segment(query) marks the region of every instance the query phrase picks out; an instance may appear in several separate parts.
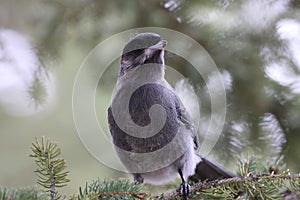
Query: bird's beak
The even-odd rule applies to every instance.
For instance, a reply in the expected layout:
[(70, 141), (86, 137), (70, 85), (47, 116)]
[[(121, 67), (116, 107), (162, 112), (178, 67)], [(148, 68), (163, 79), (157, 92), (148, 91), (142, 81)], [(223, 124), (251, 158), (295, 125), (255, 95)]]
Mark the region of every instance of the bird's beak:
[(167, 41), (165, 40), (161, 40), (156, 44), (154, 45), (149, 47), (149, 49), (154, 50), (159, 50), (157, 49), (161, 50), (164, 49), (167, 44)]
[(158, 43), (145, 49), (144, 54), (148, 57), (152, 56), (153, 54), (159, 50), (164, 50), (165, 46), (167, 45), (167, 41), (165, 40), (160, 40)]

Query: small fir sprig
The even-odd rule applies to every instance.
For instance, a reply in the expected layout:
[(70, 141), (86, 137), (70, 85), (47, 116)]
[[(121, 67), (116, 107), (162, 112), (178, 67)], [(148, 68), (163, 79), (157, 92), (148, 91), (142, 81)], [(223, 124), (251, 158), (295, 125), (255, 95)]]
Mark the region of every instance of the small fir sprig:
[(47, 190), (50, 194), (51, 199), (58, 199), (62, 196), (58, 194), (57, 188), (62, 187), (66, 185), (66, 183), (70, 181), (67, 177), (69, 172), (64, 170), (67, 168), (65, 160), (62, 158), (57, 158), (61, 155), (61, 151), (56, 143), (45, 139), (43, 136), (40, 143), (36, 137), (34, 142), (33, 142), (31, 147), (32, 153), (30, 157), (34, 158), (37, 168), (34, 172), (35, 172), (38, 178), (36, 182)]
[(50, 199), (49, 195), (39, 189), (35, 187), (31, 188), (27, 187), (29, 188), (14, 189), (10, 189), (5, 187), (0, 187), (0, 200), (50, 200)]
[(149, 195), (145, 193), (141, 192), (142, 188), (143, 188), (141, 184), (138, 184), (125, 179), (111, 180), (112, 181), (98, 179), (94, 180), (91, 184), (87, 184), (87, 182), (84, 188), (79, 187), (79, 194), (77, 198), (74, 197), (73, 199), (84, 200), (99, 200), (97, 199), (106, 200), (104, 199), (111, 200), (120, 200), (118, 199), (127, 200), (148, 199)]

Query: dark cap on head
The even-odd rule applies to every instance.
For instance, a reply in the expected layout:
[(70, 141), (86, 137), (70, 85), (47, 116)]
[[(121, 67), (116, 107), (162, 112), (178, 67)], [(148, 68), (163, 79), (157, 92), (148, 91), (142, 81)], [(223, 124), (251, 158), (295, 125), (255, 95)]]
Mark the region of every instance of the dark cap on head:
[(156, 44), (162, 40), (162, 39), (159, 34), (153, 33), (142, 33), (138, 34), (127, 43), (124, 48), (123, 51), (122, 55), (123, 55), (129, 52), (140, 49), (145, 49), (150, 47)]
[(138, 34), (128, 42), (127, 43), (124, 48), (122, 53), (121, 60), (120, 77), (128, 71), (138, 66), (149, 63), (163, 64), (164, 62), (164, 49), (167, 43), (166, 41), (161, 38), (159, 34), (153, 33), (142, 33)]

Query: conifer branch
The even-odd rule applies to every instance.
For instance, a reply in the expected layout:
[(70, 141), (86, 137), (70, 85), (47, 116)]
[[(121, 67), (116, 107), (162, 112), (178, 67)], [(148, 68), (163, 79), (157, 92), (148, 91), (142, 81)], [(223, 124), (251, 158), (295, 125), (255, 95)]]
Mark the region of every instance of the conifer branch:
[(33, 153), (29, 156), (35, 159), (35, 162), (38, 168), (34, 171), (38, 178), (37, 183), (46, 189), (50, 194), (51, 199), (59, 199), (60, 197), (57, 190), (58, 187), (62, 187), (66, 185), (66, 183), (71, 180), (67, 179), (68, 171), (64, 171), (67, 166), (65, 160), (61, 158), (56, 158), (61, 155), (61, 151), (57, 144), (48, 140), (42, 137), (41, 144), (36, 137), (35, 139), (35, 143), (32, 143), (31, 149)]
[(39, 189), (35, 187), (32, 188), (28, 187), (29, 188), (13, 189), (5, 188), (0, 187), (0, 200), (50, 200), (50, 199), (49, 195)]
[[(300, 190), (300, 174), (290, 174), (288, 171), (282, 174), (260, 174), (254, 175), (250, 174), (244, 177), (237, 177), (224, 179), (205, 182), (199, 183), (195, 183), (197, 184), (191, 186), (190, 191), (192, 193), (202, 192), (207, 195), (211, 192), (206, 190), (221, 187), (220, 189), (231, 190), (228, 192), (232, 192), (232, 198), (240, 192), (246, 191), (247, 193), (247, 187), (253, 185), (253, 190), (257, 190), (260, 186), (259, 183), (263, 183), (267, 182), (271, 183), (275, 183), (274, 187), (278, 187), (279, 191), (284, 185), (288, 189), (290, 189), (296, 192)], [(170, 193), (157, 196), (153, 199), (167, 200), (175, 198), (179, 196), (178, 192), (175, 191)], [(288, 183), (285, 183), (284, 180), (289, 180)], [(282, 184), (276, 184), (277, 181)], [(292, 185), (293, 188), (288, 188)], [(263, 191), (261, 191), (263, 196)], [(237, 188), (235, 189), (235, 185)], [(252, 184), (257, 183), (259, 184)], [(210, 195), (213, 196), (213, 194)]]
[[(233, 178), (195, 183), (190, 187), (191, 199), (231, 199), (239, 197), (246, 199), (281, 199), (285, 196), (291, 194), (295, 196), (300, 194), (300, 174), (291, 174), (289, 170), (282, 171), (286, 167), (282, 161), (284, 158), (280, 157), (273, 163), (269, 163), (265, 165), (253, 159), (244, 159), (239, 161), (239, 176)], [(67, 176), (69, 172), (64, 171), (67, 166), (63, 158), (56, 158), (62, 153), (56, 143), (48, 141), (43, 138), (40, 143), (36, 137), (34, 142), (31, 148), (33, 153), (31, 157), (35, 158), (35, 161), (38, 167), (35, 172), (38, 177), (37, 183), (45, 188), (50, 194), (51, 200), (61, 198), (57, 191), (57, 187), (63, 187), (68, 181)], [(68, 198), (71, 200), (87, 200), (110, 199), (138, 200), (139, 199), (158, 199), (162, 200), (175, 199), (182, 199), (177, 191), (157, 196), (150, 198), (150, 195), (142, 191), (142, 185), (124, 179), (107, 181), (98, 179), (90, 184), (86, 184), (84, 188), (79, 187), (79, 195)], [(6, 192), (6, 198), (9, 198)]]
[(114, 180), (110, 181), (102, 180), (99, 179), (92, 182), (92, 183), (88, 185), (88, 184), (83, 188), (80, 187), (79, 191), (79, 195), (77, 199), (75, 196), (72, 200), (85, 200), (90, 199), (88, 200), (109, 199), (120, 199), (129, 200), (148, 199), (149, 195), (145, 193), (141, 192), (143, 186), (130, 181), (125, 179)]

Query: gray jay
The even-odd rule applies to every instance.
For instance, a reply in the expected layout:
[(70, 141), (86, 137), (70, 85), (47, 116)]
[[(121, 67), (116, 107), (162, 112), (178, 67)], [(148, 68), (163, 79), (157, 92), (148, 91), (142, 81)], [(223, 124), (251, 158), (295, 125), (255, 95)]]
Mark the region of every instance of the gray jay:
[(114, 147), (122, 163), (128, 171), (133, 177), (135, 181), (139, 183), (162, 184), (180, 176), (182, 183), (179, 190), (184, 199), (188, 199), (189, 191), (188, 178), (191, 176), (193, 180), (212, 180), (222, 178), (234, 177), (236, 175), (220, 165), (200, 156), (198, 152), (199, 145), (198, 134), (188, 113), (181, 101), (164, 77), (165, 70), (164, 63), (164, 49), (167, 43), (158, 34), (152, 33), (139, 33), (125, 45), (121, 58), (121, 66), (111, 104), (108, 110), (108, 121)]

